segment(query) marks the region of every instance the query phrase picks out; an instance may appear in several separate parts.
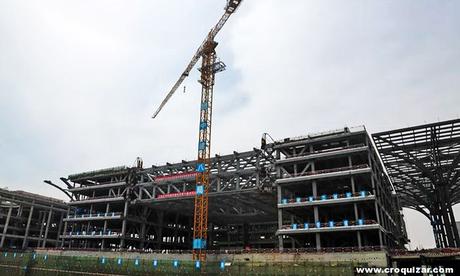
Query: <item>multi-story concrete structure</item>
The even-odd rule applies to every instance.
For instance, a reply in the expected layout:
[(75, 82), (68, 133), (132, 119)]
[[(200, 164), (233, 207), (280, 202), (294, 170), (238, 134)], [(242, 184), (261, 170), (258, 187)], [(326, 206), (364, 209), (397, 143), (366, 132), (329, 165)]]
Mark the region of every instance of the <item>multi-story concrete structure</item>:
[(326, 247), (360, 247), (370, 246), (401, 247), (407, 242), (404, 224), (396, 195), (394, 193), (373, 145), (365, 129), (361, 128), (344, 129), (296, 138), (290, 138), (270, 144), (268, 148), (275, 152), (277, 176), (276, 182), (278, 205), (278, 235), (280, 248), (286, 247), (295, 248), (313, 247), (319, 249)]
[[(75, 208), (74, 214), (69, 207), (69, 213), (64, 220), (64, 227), (62, 233), (62, 246), (70, 247), (89, 248), (174, 249), (190, 249), (192, 234), (193, 199), (195, 194), (195, 161), (175, 163), (143, 169), (140, 162), (136, 168), (120, 167), (72, 175), (63, 180), (70, 186), (68, 190), (74, 198), (68, 205)], [(275, 197), (272, 187), (274, 174), (268, 171), (270, 163), (269, 158), (263, 151), (255, 149), (251, 151), (215, 157), (211, 160), (212, 172), (210, 192), (210, 219), (208, 248), (274, 247), (276, 243), (275, 233), (276, 227), (276, 218)]]
[[(388, 247), (401, 247), (406, 241), (404, 224), (398, 203), (366, 131), (362, 129), (346, 129), (298, 138), (289, 138), (269, 144), (264, 143), (261, 149), (213, 157), (211, 161), (211, 180), (209, 198), (209, 208), (208, 249), (277, 248), (309, 248), (313, 250), (331, 247), (350, 247), (361, 248), (369, 246)], [(54, 212), (40, 214), (37, 222), (50, 221), (34, 228), (34, 215), (30, 222), (30, 234), (37, 236), (24, 246), (59, 246), (69, 248), (165, 250), (191, 248), (195, 189), (196, 161), (186, 161), (145, 168), (139, 159), (135, 167), (124, 166), (76, 174), (61, 179), (66, 185), (71, 201), (66, 204), (62, 202), (51, 202), (45, 207)], [(15, 214), (16, 208), (4, 205), (3, 212)], [(10, 226), (6, 233), (14, 230)]]
[(57, 247), (60, 243), (58, 233), (62, 230), (62, 220), (67, 210), (67, 206), (64, 201), (22, 191), (10, 191), (6, 189), (0, 189), (0, 231), (1, 237), (0, 244), (0, 248), (6, 247), (22, 249), (29, 247)]

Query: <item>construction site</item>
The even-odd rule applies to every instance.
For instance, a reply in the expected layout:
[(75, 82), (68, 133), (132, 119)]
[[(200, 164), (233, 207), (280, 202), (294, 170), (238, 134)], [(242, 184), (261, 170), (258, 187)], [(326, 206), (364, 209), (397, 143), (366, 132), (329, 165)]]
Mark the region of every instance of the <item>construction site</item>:
[[(450, 203), (432, 211), (416, 201), (421, 198), (422, 189), (438, 191), (428, 177), (413, 173), (403, 174), (395, 166), (407, 166), (415, 171), (421, 164), (434, 166), (431, 171), (441, 171), (451, 185), (448, 190), (455, 191), (458, 184), (460, 152), (460, 119), (370, 135), (364, 127), (353, 127), (268, 142), (265, 135), (259, 148), (247, 151), (215, 156), (210, 159), (208, 236), (206, 242), (207, 262), (216, 274), (238, 268), (239, 273), (268, 273), (273, 265), (286, 267), (272, 275), (287, 273), (290, 264), (300, 253), (304, 267), (292, 272), (302, 274), (309, 269), (321, 269), (327, 263), (333, 266), (331, 275), (342, 275), (337, 271), (352, 271), (355, 266), (389, 266), (393, 257), (401, 263), (420, 260), (422, 254), (415, 253), (408, 259), (405, 246), (408, 242), (402, 207), (417, 209), (431, 219), (438, 252), (434, 258), (450, 261), (460, 254), (449, 242), (456, 242), (457, 231)], [(184, 161), (156, 166), (145, 166), (139, 157), (134, 167), (120, 166), (69, 175), (61, 178), (68, 202), (20, 191), (1, 190), (2, 233), (3, 261), (24, 261), (24, 254), (28, 255), (28, 265), (39, 271), (49, 269), (50, 264), (33, 258), (55, 258), (55, 267), (65, 271), (71, 268), (59, 266), (62, 258), (87, 258), (82, 261), (70, 261), (98, 271), (109, 269), (101, 264), (102, 260), (112, 260), (114, 270), (130, 269), (139, 275), (161, 271), (168, 274), (175, 265), (167, 260), (180, 262), (184, 273), (197, 272), (193, 258), (193, 210), (196, 193), (197, 161)], [(406, 155), (416, 158), (408, 150), (419, 152), (428, 151), (442, 157), (440, 163), (406, 160)], [(393, 133), (431, 133), (415, 142), (409, 138), (403, 143), (389, 139)], [(390, 177), (419, 177), (417, 182), (391, 180)], [(114, 265), (120, 258), (132, 264), (126, 267)], [(158, 270), (151, 264), (154, 260), (167, 270)], [(395, 163), (388, 155), (404, 159)], [(451, 203), (455, 201), (455, 193), (449, 193)], [(391, 147), (382, 145), (381, 141), (392, 143)], [(223, 259), (229, 266), (220, 268)], [(428, 194), (422, 202), (430, 202)], [(445, 211), (449, 220), (443, 220)], [(435, 197), (432, 202), (441, 202)]]
[[(156, 117), (201, 59), (200, 76), (201, 94), (199, 118), (197, 158), (191, 161), (164, 160), (162, 165), (145, 165), (141, 157), (134, 158), (135, 166), (128, 166), (114, 162), (112, 166), (63, 176), (58, 180), (45, 180), (42, 185), (52, 185), (58, 195), (68, 198), (63, 200), (22, 191), (0, 189), (0, 249), (0, 275), (169, 275), (173, 274), (246, 275), (355, 275), (356, 267), (364, 267), (457, 266), (460, 259), (460, 238), (452, 207), (460, 202), (460, 118), (370, 134), (365, 126), (353, 126), (313, 133), (306, 129), (299, 130), (304, 136), (274, 139), (267, 133), (263, 134), (260, 144), (241, 152), (233, 151), (223, 155), (211, 154), (211, 131), (215, 75), (225, 70), (227, 65), (217, 58), (215, 37), (240, 6), (242, 0), (228, 0), (222, 16), (209, 32), (152, 117), (156, 120), (169, 120)], [(425, 251), (407, 251), (409, 241), (402, 208), (414, 209), (429, 219), (437, 249)]]

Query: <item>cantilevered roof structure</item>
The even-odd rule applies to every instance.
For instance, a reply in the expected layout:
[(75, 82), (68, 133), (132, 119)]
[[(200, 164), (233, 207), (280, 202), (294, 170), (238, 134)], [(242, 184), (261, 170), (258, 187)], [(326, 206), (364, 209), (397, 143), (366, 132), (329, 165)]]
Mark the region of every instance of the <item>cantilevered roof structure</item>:
[(400, 198), (402, 206), (414, 209), (419, 211), (429, 218), (433, 227), (437, 247), (460, 247), (460, 241), (452, 210), (452, 206), (460, 202), (460, 119), (452, 120), (434, 123), (377, 133), (372, 136), (391, 179)]

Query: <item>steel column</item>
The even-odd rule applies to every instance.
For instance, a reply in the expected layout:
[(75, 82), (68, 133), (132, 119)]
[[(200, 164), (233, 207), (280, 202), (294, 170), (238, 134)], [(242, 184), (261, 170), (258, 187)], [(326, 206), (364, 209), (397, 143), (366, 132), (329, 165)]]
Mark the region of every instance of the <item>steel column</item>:
[(25, 233), (22, 246), (22, 249), (25, 249), (28, 245), (28, 238), (30, 227), (32, 217), (33, 215), (34, 208), (33, 204), (30, 208), (28, 219), (27, 221)]
[(10, 207), (7, 216), (7, 217), (3, 231), (3, 234), (0, 243), (0, 248), (3, 248), (6, 237), (7, 232), (10, 219), (11, 218), (12, 210), (13, 209), (11, 205)]

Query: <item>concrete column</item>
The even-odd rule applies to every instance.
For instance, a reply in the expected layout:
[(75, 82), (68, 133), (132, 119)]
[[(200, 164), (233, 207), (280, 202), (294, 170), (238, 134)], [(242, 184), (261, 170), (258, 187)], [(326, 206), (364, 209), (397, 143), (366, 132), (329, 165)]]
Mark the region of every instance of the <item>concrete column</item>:
[(125, 248), (125, 242), (126, 228), (127, 224), (128, 206), (129, 202), (127, 199), (125, 202), (123, 215), (122, 230), (122, 235), (120, 243), (120, 247), (121, 249)]
[(60, 233), (62, 229), (62, 226), (64, 214), (65, 213), (61, 212), (60, 217), (57, 233), (55, 246), (58, 247), (59, 245), (60, 237)]
[[(49, 212), (47, 221), (45, 231), (44, 238), (42, 244), (42, 248), (45, 248), (46, 246), (47, 239), (49, 231), (51, 220), (53, 213), (52, 209), (50, 209)], [(51, 208), (53, 207), (52, 205)]]
[[(315, 236), (316, 242), (316, 246), (317, 250), (320, 250), (321, 248), (321, 240), (320, 233), (316, 233)], [(315, 206), (314, 209), (314, 213), (315, 225), (318, 220), (319, 222), (319, 215), (318, 206)]]
[[(320, 250), (321, 248), (321, 240), (320, 233), (316, 233), (315, 236), (316, 242), (316, 246), (317, 250)], [(318, 196), (317, 189), (317, 183), (318, 182), (314, 181), (312, 183), (312, 189), (313, 197), (317, 197)], [(314, 217), (315, 223), (319, 221), (319, 211), (318, 206), (314, 206)], [(312, 165), (314, 171), (314, 162)]]
[[(381, 222), (379, 211), (379, 207), (378, 206), (377, 201), (375, 201), (375, 206), (377, 222), (382, 228), (383, 226)], [(382, 234), (382, 232), (379, 228), (379, 241), (380, 247), (383, 247), (384, 246)]]
[(6, 237), (7, 232), (10, 219), (11, 218), (12, 210), (13, 209), (12, 206), (10, 206), (7, 217), (3, 231), (3, 234), (0, 243), (0, 248), (3, 248)]
[[(295, 249), (295, 241), (294, 237), (290, 236), (291, 244), (291, 248), (294, 249)], [(295, 223), (294, 218), (294, 216), (292, 215), (290, 215), (290, 223), (291, 225)]]
[[(67, 229), (68, 223), (66, 220), (64, 223), (64, 227), (62, 235), (65, 236)], [(61, 247), (64, 247), (65, 243), (65, 237), (63, 237), (61, 241)], [(68, 207), (67, 212), (66, 218), (69, 218), (70, 212), (70, 207)], [(59, 233), (58, 234), (59, 236)], [(70, 245), (70, 242), (69, 243)]]
[[(359, 214), (358, 210), (357, 203), (353, 203), (354, 207), (355, 221), (356, 222), (357, 222), (359, 218)], [(361, 231), (356, 231), (358, 244), (358, 248), (361, 248), (362, 246), (361, 235)]]
[(314, 181), (312, 183), (312, 189), (313, 197), (317, 197), (318, 196), (317, 189), (317, 183), (318, 182)]
[(382, 232), (383, 231), (379, 230), (379, 239), (380, 247), (382, 247), (383, 249), (384, 246)]
[[(104, 221), (103, 232), (103, 234), (104, 236), (107, 230), (107, 225), (108, 223), (106, 218)], [(104, 214), (105, 216), (108, 212), (109, 214), (110, 208), (110, 203), (107, 203), (106, 208), (105, 214)], [(105, 239), (103, 236), (101, 243), (101, 249), (104, 249), (105, 247)]]
[(351, 176), (351, 180), (350, 178), (351, 183), (352, 193), (354, 194), (356, 191), (354, 176)]
[(23, 209), (23, 205), (20, 205), (18, 209), (17, 208), (17, 212), (16, 216), (18, 217), (22, 216)]
[[(278, 242), (279, 250), (283, 250), (284, 248), (284, 244), (283, 235), (278, 235)], [(281, 229), (282, 227), (282, 210), (280, 209), (278, 209), (278, 225), (279, 225), (278, 229)]]
[[(283, 223), (283, 217), (282, 210), (280, 207), (278, 210), (278, 229), (282, 229)], [(282, 199), (282, 189), (280, 185), (277, 185), (277, 203), (280, 203)], [(283, 250), (284, 248), (284, 246), (283, 235), (278, 235), (278, 242), (279, 250)]]
[[(90, 230), (91, 224), (91, 220), (88, 220), (86, 227), (86, 231), (88, 235), (91, 231)], [(89, 215), (91, 216), (93, 211), (93, 204), (90, 205)], [(88, 241), (86, 239), (85, 241), (85, 249), (87, 246)]]
[(22, 249), (25, 249), (28, 245), (28, 238), (30, 227), (32, 216), (33, 216), (34, 206), (32, 205), (30, 209), (25, 232), (22, 247)]
[(356, 231), (357, 238), (358, 248), (361, 249), (362, 247), (361, 232), (362, 231)]
[[(240, 171), (240, 159), (237, 154), (236, 156), (235, 154), (236, 160), (236, 170), (237, 172)], [(240, 181), (241, 183), (240, 177), (237, 177), (236, 180), (236, 190), (239, 191), (240, 189)]]
[(41, 246), (40, 245), (42, 240), (43, 229), (45, 222), (45, 215), (44, 211), (41, 211), (41, 221), (40, 219), (41, 223), (40, 228), (39, 238), (37, 242), (37, 248)]

